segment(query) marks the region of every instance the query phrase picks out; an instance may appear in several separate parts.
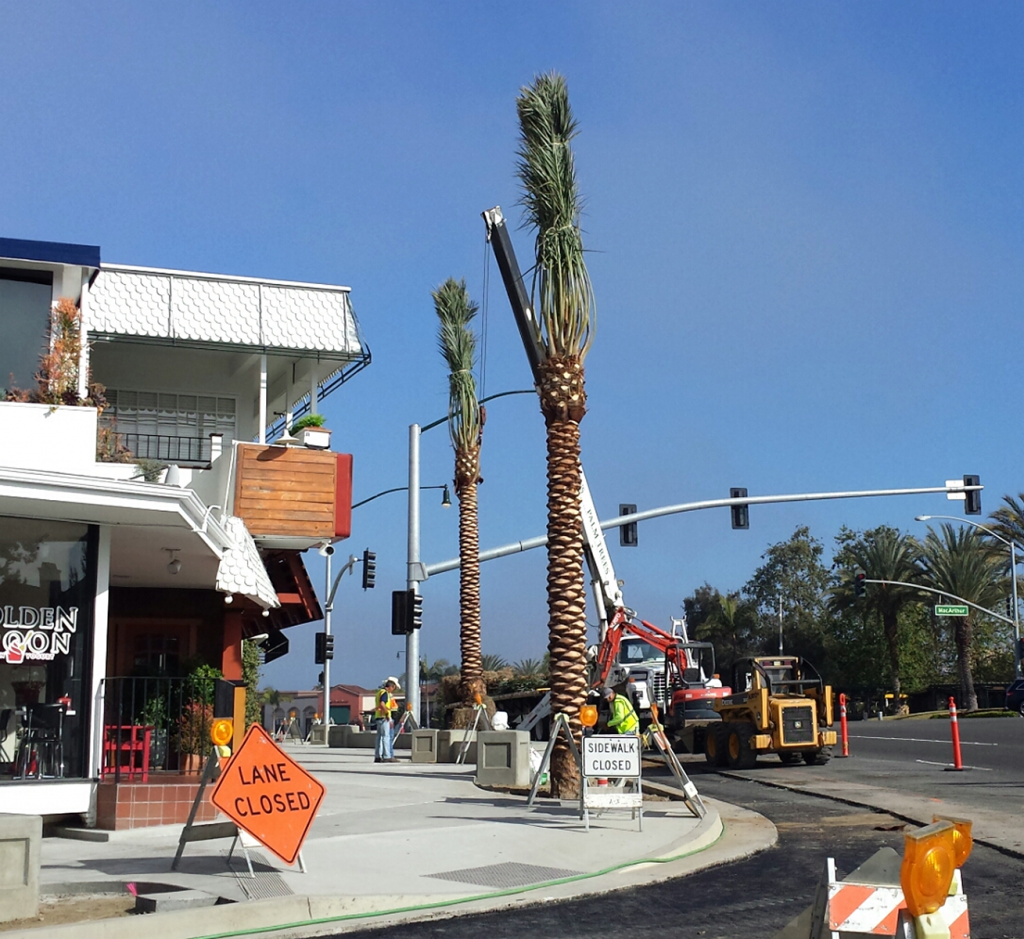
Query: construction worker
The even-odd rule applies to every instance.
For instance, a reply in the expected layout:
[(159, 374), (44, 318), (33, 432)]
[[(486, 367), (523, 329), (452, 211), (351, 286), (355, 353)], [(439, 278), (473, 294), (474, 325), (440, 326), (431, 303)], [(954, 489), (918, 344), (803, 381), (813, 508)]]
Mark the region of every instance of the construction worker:
[(393, 745), (393, 716), (398, 707), (394, 692), (398, 687), (398, 680), (393, 677), (388, 677), (377, 691), (375, 697), (375, 712), (377, 737), (375, 751), (375, 762), (399, 762), (394, 758)]
[(603, 687), (602, 692), (602, 698), (609, 703), (611, 714), (607, 722), (607, 728), (620, 734), (639, 733), (639, 720), (633, 707), (625, 695), (619, 695), (610, 687)]

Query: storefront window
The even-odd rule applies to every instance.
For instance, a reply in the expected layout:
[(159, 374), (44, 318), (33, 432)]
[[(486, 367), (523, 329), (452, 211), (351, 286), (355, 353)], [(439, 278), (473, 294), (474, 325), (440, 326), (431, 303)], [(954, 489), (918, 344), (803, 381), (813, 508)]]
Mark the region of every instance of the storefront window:
[(0, 780), (83, 777), (85, 768), (91, 671), (91, 647), (95, 585), (96, 527), (68, 522), (0, 517)]

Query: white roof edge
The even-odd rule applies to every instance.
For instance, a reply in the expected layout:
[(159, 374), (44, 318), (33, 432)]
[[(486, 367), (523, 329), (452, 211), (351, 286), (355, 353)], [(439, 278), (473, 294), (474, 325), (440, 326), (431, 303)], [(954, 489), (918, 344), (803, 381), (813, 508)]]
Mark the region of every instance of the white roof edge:
[(200, 279), (246, 284), (296, 288), (351, 293), (351, 288), (347, 286), (270, 279), (172, 269), (166, 269), (102, 262), (99, 270), (158, 275), (163, 276), (177, 276)]
[(103, 495), (123, 498), (127, 501), (162, 500), (177, 510), (197, 534), (207, 542), (219, 558), (228, 547), (234, 546), (234, 540), (214, 515), (211, 507), (207, 507), (193, 490), (155, 483), (124, 481), (31, 469), (0, 467), (0, 483), (19, 484), (44, 488), (77, 490), (86, 494)]

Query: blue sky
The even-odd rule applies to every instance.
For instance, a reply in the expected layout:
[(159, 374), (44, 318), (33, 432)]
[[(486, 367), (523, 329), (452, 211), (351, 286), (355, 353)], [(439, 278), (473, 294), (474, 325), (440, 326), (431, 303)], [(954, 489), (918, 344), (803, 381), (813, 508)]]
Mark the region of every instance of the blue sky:
[[(462, 277), (487, 312), (485, 394), (530, 386), (528, 369), (493, 262), (486, 295), (483, 210), (499, 203), (517, 224), (515, 94), (537, 73), (555, 68), (566, 75), (580, 128), (576, 151), (599, 326), (586, 370), (590, 410), (582, 426), (584, 462), (599, 514), (726, 496), (733, 485), (757, 494), (938, 485), (968, 472), (982, 475), (985, 513), (1024, 486), (1020, 467), (1018, 362), (1024, 243), (1024, 7), (1016, 3), (520, 3), (94, 4), (6, 2), (0, 6), (0, 228), (2, 236), (100, 244), (107, 261), (349, 285), (374, 363), (325, 404), (337, 447), (355, 454), (355, 499), (405, 483), (408, 424), (426, 424), (446, 413), (445, 378), (429, 291), (448, 276)], [(725, 509), (644, 522), (638, 549), (611, 548), (628, 604), (662, 626), (705, 579), (725, 591), (744, 584), (767, 547), (803, 524), (827, 543), (839, 529), (889, 524), (922, 534), (914, 515), (960, 511), (939, 495), (753, 508), (749, 532), (733, 532)], [(339, 552), (378, 551), (378, 588), (364, 594), (352, 578), (338, 591), (336, 680), (369, 684), (404, 669), (403, 641), (389, 635), (390, 590), (404, 586), (405, 498), (397, 493), (355, 510), (353, 537)], [(535, 400), (520, 395), (494, 403), (488, 414), (480, 495), (482, 544), (487, 547), (543, 533), (545, 520), (544, 432)], [(483, 566), (484, 649), (512, 660), (541, 656), (547, 644), (543, 551)], [(426, 582), (422, 651), (430, 658), (458, 659), (457, 574)], [(457, 555), (457, 514), (423, 497), (423, 559), (436, 562)], [(312, 625), (292, 630), (292, 655), (267, 668), (266, 681), (287, 689), (312, 685)], [(422, 437), (423, 484), (451, 479), (451, 447), (440, 427)], [(528, 231), (513, 229), (517, 252), (526, 267), (533, 246)], [(315, 584), (323, 585), (320, 559), (306, 555)]]

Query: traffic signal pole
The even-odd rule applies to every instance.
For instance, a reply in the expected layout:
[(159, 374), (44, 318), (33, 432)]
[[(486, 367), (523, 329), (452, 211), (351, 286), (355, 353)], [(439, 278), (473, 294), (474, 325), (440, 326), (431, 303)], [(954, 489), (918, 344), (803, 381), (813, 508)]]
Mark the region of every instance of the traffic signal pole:
[[(417, 423), (409, 426), (409, 475), (408, 498), (407, 567), (407, 589), (418, 592), (419, 582), (426, 577), (421, 575), (422, 567), (420, 560), (420, 444), (421, 428)], [(412, 629), (406, 635), (406, 703), (411, 709), (416, 721), (420, 722), (419, 637), (419, 629)]]
[[(710, 500), (667, 506), (619, 516), (599, 523), (601, 528), (605, 530), (640, 521), (663, 516), (713, 508), (751, 505), (873, 497), (943, 493), (947, 494), (983, 490), (982, 485), (965, 485), (958, 482), (954, 485), (914, 488), (752, 496)], [(482, 562), (541, 547), (547, 544), (547, 536), (539, 536), (481, 552), (478, 559)], [(425, 580), (430, 576), (456, 569), (460, 566), (459, 558), (427, 565), (419, 565), (420, 581)]]
[[(330, 676), (331, 660), (325, 657), (323, 665), (323, 708), (321, 712), (323, 722), (325, 726), (323, 746), (329, 747), (330, 708)], [(325, 597), (329, 598), (324, 610), (324, 631), (327, 636), (331, 636), (331, 622), (333, 594), (331, 592), (332, 583), (330, 571), (333, 551), (325, 554)]]

